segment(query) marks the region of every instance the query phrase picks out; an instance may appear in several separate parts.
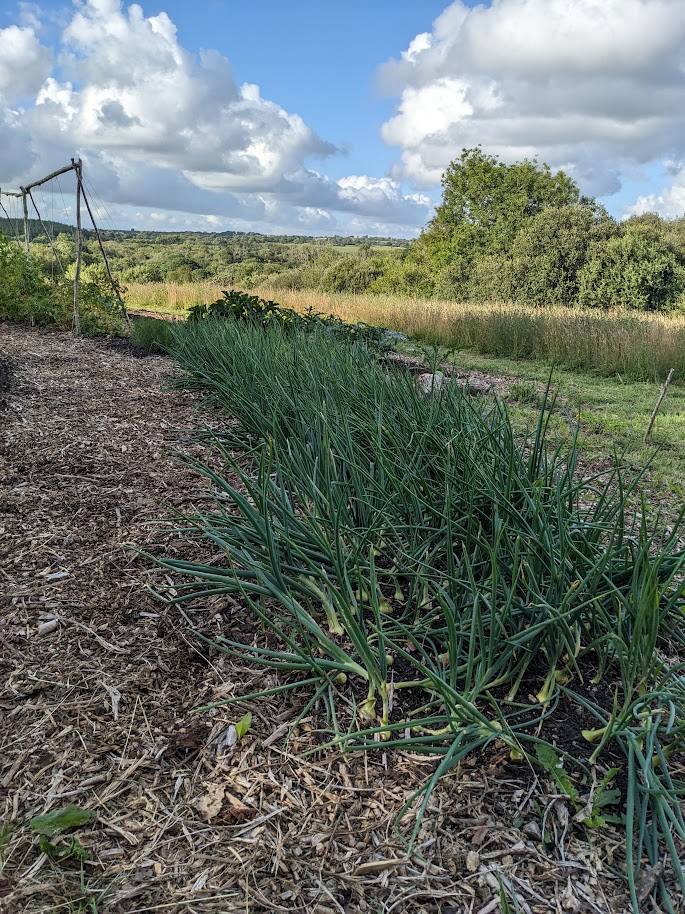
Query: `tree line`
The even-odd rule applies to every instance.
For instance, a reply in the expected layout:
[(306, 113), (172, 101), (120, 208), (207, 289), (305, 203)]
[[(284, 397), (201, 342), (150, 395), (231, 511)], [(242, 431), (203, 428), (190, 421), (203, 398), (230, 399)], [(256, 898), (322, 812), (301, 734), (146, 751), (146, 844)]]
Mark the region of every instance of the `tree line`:
[[(326, 292), (381, 293), (415, 297), (435, 297), (474, 302), (499, 301), (544, 306), (557, 305), (663, 311), (685, 307), (685, 218), (666, 220), (651, 212), (617, 222), (593, 199), (582, 195), (572, 178), (532, 159), (509, 165), (478, 147), (466, 149), (449, 165), (442, 179), (442, 199), (434, 216), (416, 240), (299, 236), (295, 235), (267, 236), (256, 233), (233, 233), (110, 231), (103, 233), (112, 268), (120, 282), (188, 282), (210, 280), (226, 287), (300, 290), (315, 289)], [(55, 273), (54, 255), (39, 224), (31, 227), (35, 256), (45, 273)], [(73, 229), (60, 224), (53, 244), (67, 269), (76, 257)], [(85, 234), (85, 265), (95, 277), (100, 268), (94, 237)], [(6, 233), (17, 228), (0, 222)]]

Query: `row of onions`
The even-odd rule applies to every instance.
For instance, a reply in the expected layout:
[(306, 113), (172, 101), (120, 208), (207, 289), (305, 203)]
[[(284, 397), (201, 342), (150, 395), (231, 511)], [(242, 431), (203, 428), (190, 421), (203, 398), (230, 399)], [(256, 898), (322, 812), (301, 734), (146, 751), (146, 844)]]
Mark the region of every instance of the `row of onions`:
[[(325, 746), (348, 750), (394, 748), (431, 754), (439, 763), (419, 798), (424, 805), (439, 777), (471, 753), (500, 740), (514, 758), (542, 765), (562, 763), (588, 785), (598, 785), (607, 771), (603, 758), (609, 745), (623, 750), (628, 776), (623, 811), (627, 832), (627, 879), (633, 907), (638, 910), (637, 888), (644, 865), (656, 865), (666, 851), (684, 894), (685, 880), (678, 848), (685, 837), (677, 759), (685, 741), (685, 679), (679, 666), (666, 660), (674, 645), (684, 644), (683, 607), (685, 555), (678, 547), (679, 522), (658, 541), (635, 491), (618, 470), (581, 479), (577, 441), (555, 446), (548, 429), (552, 398), (545, 399), (534, 434), (523, 439), (515, 433), (502, 401), (469, 398), (455, 385), (446, 385), (439, 395), (423, 396), (409, 375), (391, 371), (363, 346), (339, 344), (324, 333), (286, 336), (229, 320), (175, 327), (173, 349), (183, 371), (182, 385), (206, 395), (205, 405), (226, 417), (210, 442), (217, 453), (208, 463), (186, 458), (212, 486), (212, 506), (185, 519), (184, 529), (226, 555), (224, 563), (158, 559), (174, 576), (175, 604), (232, 594), (260, 621), (264, 639), (243, 643), (229, 632), (214, 642), (218, 649), (279, 673), (279, 685), (239, 700), (292, 691), (305, 695), (296, 724), (316, 707), (325, 709), (328, 731)], [(561, 701), (577, 700), (586, 719), (587, 757), (572, 759), (537, 736)], [(588, 677), (611, 686), (612, 707), (589, 698)], [(674, 910), (663, 877), (656, 886), (666, 910)], [(407, 843), (417, 837), (420, 815)]]

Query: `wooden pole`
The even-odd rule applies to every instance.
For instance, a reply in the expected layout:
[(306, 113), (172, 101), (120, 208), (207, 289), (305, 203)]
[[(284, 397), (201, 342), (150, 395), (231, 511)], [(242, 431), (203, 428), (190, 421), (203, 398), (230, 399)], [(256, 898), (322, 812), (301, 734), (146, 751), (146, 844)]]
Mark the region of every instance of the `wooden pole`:
[(47, 182), (60, 175), (70, 171), (75, 170), (76, 166), (73, 159), (72, 164), (64, 167), (37, 181), (31, 183), (21, 188), (19, 192), (4, 191), (3, 193), (7, 196), (21, 197), (26, 192)]
[(122, 313), (127, 323), (131, 323), (123, 301), (120, 294), (118, 285), (114, 279), (111, 271), (107, 255), (86, 194), (83, 186), (82, 175), (82, 164), (80, 159), (76, 171), (81, 194), (88, 211), (96, 235), (112, 288), (115, 294)]
[(645, 442), (647, 442), (651, 433), (658, 411), (665, 396), (667, 390), (671, 382), (674, 371), (673, 367), (670, 371), (664, 384), (657, 402), (650, 419), (645, 436)]
[[(119, 287), (112, 274), (108, 258), (83, 185), (82, 160), (71, 158), (71, 164), (55, 171), (43, 178), (21, 187), (19, 192), (1, 191), (5, 196), (22, 197), (24, 216), (24, 233), (27, 261), (30, 259), (30, 241), (27, 196), (29, 196), (42, 224), (42, 219), (31, 194), (32, 189), (42, 185), (56, 177), (73, 170), (76, 174), (77, 182), (76, 206), (77, 238), (77, 256), (74, 280), (74, 303), (73, 330), (75, 335), (80, 335), (79, 291), (83, 244), (81, 220), (81, 199), (82, 197), (88, 211), (100, 248), (110, 282), (125, 320), (130, 324), (130, 319), (120, 293)], [(5, 210), (0, 201), (0, 206), (6, 214)]]
[(21, 188), (22, 194), (22, 198), (24, 217), (24, 234), (26, 251), (27, 263), (30, 259), (30, 246), (29, 223), (27, 199), (28, 191), (23, 187)]
[(73, 323), (73, 334), (79, 337), (80, 333), (79, 290), (82, 254), (81, 206), (80, 208), (81, 194), (81, 183), (80, 174), (81, 160), (77, 164), (72, 161), (72, 166), (76, 173), (77, 179), (76, 186), (76, 217), (77, 239), (77, 255), (74, 279), (74, 300)]

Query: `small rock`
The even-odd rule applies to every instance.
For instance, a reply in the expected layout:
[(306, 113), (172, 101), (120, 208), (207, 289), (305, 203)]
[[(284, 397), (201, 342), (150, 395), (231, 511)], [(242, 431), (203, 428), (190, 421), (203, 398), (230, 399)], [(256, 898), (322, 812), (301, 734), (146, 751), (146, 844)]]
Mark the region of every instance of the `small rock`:
[(472, 396), (486, 394), (492, 390), (492, 384), (485, 380), (477, 378), (470, 378), (466, 379), (460, 379), (458, 382), (459, 387), (463, 390), (463, 392)]
[(541, 831), (539, 825), (534, 821), (530, 821), (523, 826), (522, 831), (525, 835), (536, 840), (541, 840)]
[(442, 372), (438, 371), (434, 373), (425, 373), (418, 376), (417, 381), (417, 386), (420, 392), (427, 395), (440, 391), (446, 381), (445, 376)]
[(59, 626), (59, 622), (57, 619), (53, 619), (42, 623), (38, 626), (38, 635), (42, 636), (45, 635), (50, 634), (57, 630)]

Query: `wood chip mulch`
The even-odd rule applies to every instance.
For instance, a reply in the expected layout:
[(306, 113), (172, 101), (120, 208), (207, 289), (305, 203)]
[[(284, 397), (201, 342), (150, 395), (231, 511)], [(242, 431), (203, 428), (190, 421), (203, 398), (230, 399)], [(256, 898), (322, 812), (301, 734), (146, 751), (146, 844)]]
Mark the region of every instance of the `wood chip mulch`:
[[(266, 674), (205, 649), (190, 628), (226, 630), (219, 603), (182, 612), (153, 598), (147, 585), (171, 583), (140, 551), (184, 556), (190, 548), (173, 529), (172, 515), (202, 498), (201, 483), (175, 453), (182, 430), (202, 428), (208, 422), (191, 397), (170, 388), (173, 363), (160, 357), (138, 358), (124, 349), (59, 333), (0, 324), (0, 912), (66, 912), (222, 914), (226, 912), (332, 912), (482, 914), (500, 911), (500, 890), (512, 909), (526, 913), (626, 911), (625, 885), (616, 873), (623, 861), (621, 833), (605, 829), (593, 839), (575, 825), (564, 799), (510, 762), (505, 753), (491, 752), (445, 777), (429, 802), (414, 854), (409, 858), (393, 824), (398, 811), (433, 770), (431, 760), (400, 753), (344, 757), (334, 752), (304, 759), (296, 750), (307, 747), (307, 720), (292, 740), (286, 740), (293, 709), (274, 699), (193, 714), (193, 708), (264, 687)], [(95, 812), (93, 821), (53, 840), (62, 850), (41, 849), (31, 818), (70, 805)], [(249, 708), (255, 716), (249, 732), (236, 743), (233, 726)], [(402, 834), (409, 834), (417, 816), (415, 806), (402, 822)], [(554, 840), (542, 843), (541, 829)]]

